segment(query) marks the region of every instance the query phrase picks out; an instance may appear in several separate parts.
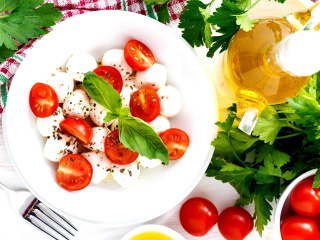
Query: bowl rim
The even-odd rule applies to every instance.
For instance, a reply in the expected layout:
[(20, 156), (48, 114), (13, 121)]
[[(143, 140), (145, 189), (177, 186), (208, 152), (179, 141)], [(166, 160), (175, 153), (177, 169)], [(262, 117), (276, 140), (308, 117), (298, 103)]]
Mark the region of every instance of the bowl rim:
[(277, 205), (275, 213), (275, 239), (282, 239), (280, 229), (280, 220), (283, 206), (288, 197), (292, 190), (298, 183), (307, 178), (313, 175), (317, 172), (317, 169), (313, 169), (304, 173), (299, 176), (292, 182), (291, 182), (282, 194)]
[[(206, 158), (205, 158), (198, 174), (194, 178), (192, 184), (185, 188), (184, 193), (179, 195), (169, 204), (167, 206), (159, 207), (156, 211), (134, 221), (120, 223), (118, 222), (114, 223), (97, 221), (85, 219), (78, 216), (75, 216), (57, 208), (47, 200), (42, 198), (32, 187), (26, 180), (22, 175), (20, 171), (18, 166), (13, 157), (12, 150), (10, 149), (9, 142), (7, 134), (7, 114), (5, 109), (3, 116), (3, 130), (5, 143), (8, 154), (11, 161), (16, 171), (20, 178), (30, 191), (45, 204), (49, 207), (55, 210), (59, 213), (69, 218), (88, 223), (94, 224), (98, 224), (113, 227), (127, 226), (143, 222), (152, 219), (161, 215), (168, 211), (180, 203), (194, 188), (198, 183), (203, 176), (206, 168), (210, 161), (213, 151), (213, 147), (208, 143)], [(75, 16), (70, 19), (74, 19), (82, 17), (86, 15), (92, 14), (96, 14), (99, 12), (105, 12), (107, 11), (112, 14), (124, 14), (135, 15), (135, 17), (142, 18), (151, 22), (158, 24), (163, 30), (165, 27), (167, 32), (172, 32), (172, 36), (181, 40), (186, 43), (185, 47), (189, 49), (195, 56), (196, 61), (196, 55), (194, 50), (181, 36), (177, 34), (171, 29), (159, 22), (153, 19), (145, 19), (145, 16), (134, 13), (115, 10), (102, 10), (100, 11), (90, 12)], [(210, 105), (214, 108), (212, 110), (213, 120), (218, 122), (218, 115), (217, 98), (215, 90), (210, 84), (209, 81), (210, 81), (203, 68), (200, 62), (198, 61), (199, 68), (203, 70), (203, 75), (206, 79), (210, 89), (210, 98), (212, 98)], [(212, 127), (212, 132), (210, 131), (211, 140), (213, 140), (216, 135), (217, 131), (215, 126)], [(64, 25), (69, 19), (61, 23), (58, 25)], [(10, 102), (10, 95), (8, 99)]]
[(123, 240), (129, 240), (134, 236), (140, 233), (146, 232), (153, 231), (165, 234), (174, 239), (175, 240), (186, 240), (183, 236), (174, 230), (168, 227), (162, 225), (154, 224), (147, 224), (138, 227), (132, 230), (126, 234), (120, 239)]

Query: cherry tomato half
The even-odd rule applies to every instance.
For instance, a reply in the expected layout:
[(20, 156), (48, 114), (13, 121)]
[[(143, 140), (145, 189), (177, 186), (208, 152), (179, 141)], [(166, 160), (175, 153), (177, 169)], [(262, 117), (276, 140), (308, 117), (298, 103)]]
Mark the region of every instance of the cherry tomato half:
[(293, 189), (291, 193), (290, 200), (291, 205), (294, 211), (300, 215), (305, 216), (312, 216), (316, 215), (320, 213), (320, 189), (316, 189), (312, 188), (313, 182), (313, 180), (304, 180), (297, 184)]
[(187, 134), (183, 131), (179, 129), (173, 128), (167, 130), (159, 135), (161, 139), (167, 148), (169, 152), (169, 160), (175, 160), (181, 158), (184, 154), (189, 145), (189, 138)]
[(86, 145), (90, 143), (91, 140), (93, 135), (92, 130), (89, 124), (84, 120), (80, 118), (76, 117), (69, 117), (60, 122), (60, 128), (64, 131), (65, 131), (77, 138), (81, 143)]
[(244, 209), (240, 207), (233, 206), (225, 209), (220, 213), (218, 221), (218, 227), (220, 232), (223, 237), (229, 240), (242, 240), (252, 231), (254, 224), (252, 216)]
[(76, 190), (80, 190), (88, 186), (91, 181), (93, 172), (92, 166), (88, 160), (82, 156), (77, 154), (69, 154), (64, 157), (60, 160), (58, 169), (56, 175), (57, 180), (60, 186), (64, 188), (72, 191)]
[(97, 68), (93, 71), (93, 72), (97, 74), (97, 76), (102, 77), (106, 82), (110, 83), (117, 92), (120, 93), (122, 89), (123, 85), (123, 81), (120, 73), (116, 68), (109, 66), (101, 66)]
[(194, 236), (202, 236), (206, 235), (211, 228), (217, 223), (218, 219), (218, 212), (214, 204), (208, 200), (204, 198), (198, 197), (188, 199), (188, 200), (181, 206), (179, 216), (182, 227), (190, 234)]
[(105, 144), (104, 145), (105, 149), (105, 153), (107, 157), (110, 161), (115, 163), (121, 165), (129, 164), (136, 160), (139, 155), (139, 153), (131, 151), (130, 149), (125, 147), (119, 140), (119, 130), (117, 129), (108, 134), (105, 140)]
[(281, 225), (280, 229), (282, 238), (282, 240), (319, 240), (320, 234), (319, 235), (319, 230), (317, 224), (311, 219), (307, 217), (296, 215), (295, 216), (291, 216), (284, 221)]
[(37, 83), (35, 84), (34, 84), (30, 91), (29, 98), (29, 104), (31, 109), (35, 116), (42, 118), (48, 117), (52, 115), (57, 109), (59, 104), (59, 102), (57, 94), (53, 88), (50, 85), (42, 83)]
[(152, 66), (155, 62), (155, 58), (154, 58), (153, 54), (148, 47), (139, 41), (135, 40), (129, 40), (125, 46), (124, 50), (124, 54), (125, 60), (129, 66), (133, 69), (137, 71), (143, 71), (147, 69)]
[(148, 88), (144, 88), (136, 91), (132, 94), (130, 100), (129, 105), (132, 116), (137, 117), (147, 122), (153, 121), (157, 116), (159, 116), (161, 108), (161, 102), (159, 97), (157, 93), (153, 90)]

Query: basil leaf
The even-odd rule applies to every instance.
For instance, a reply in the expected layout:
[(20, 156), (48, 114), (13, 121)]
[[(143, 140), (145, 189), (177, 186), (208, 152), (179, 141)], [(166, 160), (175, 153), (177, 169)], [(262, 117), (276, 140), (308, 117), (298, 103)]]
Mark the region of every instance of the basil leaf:
[(119, 119), (119, 135), (120, 133), (119, 139), (122, 144), (126, 147), (131, 149), (132, 151), (137, 152), (141, 155), (146, 157), (150, 159), (159, 159), (167, 165), (169, 164), (169, 155), (168, 150), (160, 138), (150, 126), (140, 119), (134, 117), (121, 115)]
[(115, 114), (119, 114), (122, 106), (122, 100), (119, 93), (112, 87), (112, 85), (107, 82), (102, 78), (97, 76), (96, 74), (91, 72), (87, 72), (83, 81), (83, 86), (87, 92), (90, 97), (101, 105)]
[(120, 111), (120, 115), (128, 116), (130, 112), (130, 110), (127, 106), (126, 108), (122, 108)]
[(108, 123), (109, 122), (120, 117), (119, 116), (118, 114), (114, 114), (110, 112), (108, 112), (104, 119), (103, 120), (103, 121)]

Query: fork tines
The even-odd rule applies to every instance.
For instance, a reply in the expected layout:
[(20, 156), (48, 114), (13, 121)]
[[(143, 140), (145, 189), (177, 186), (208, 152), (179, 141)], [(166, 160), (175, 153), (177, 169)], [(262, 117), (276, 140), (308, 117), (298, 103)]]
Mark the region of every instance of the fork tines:
[(64, 238), (68, 240), (70, 239), (67, 236), (57, 229), (57, 228), (61, 228), (62, 229), (69, 234), (73, 236), (75, 235), (56, 219), (56, 217), (58, 217), (66, 223), (75, 230), (78, 231), (70, 222), (60, 215), (47, 207), (37, 199), (35, 198), (27, 208), (23, 214), (23, 218), (25, 219), (40, 230), (53, 238), (57, 240), (60, 240), (55, 236), (48, 230), (50, 229), (57, 233)]

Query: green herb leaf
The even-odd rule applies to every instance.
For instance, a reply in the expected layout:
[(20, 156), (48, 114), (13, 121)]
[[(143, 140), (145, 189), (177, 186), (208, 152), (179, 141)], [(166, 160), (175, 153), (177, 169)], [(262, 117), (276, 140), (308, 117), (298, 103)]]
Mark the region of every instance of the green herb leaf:
[(220, 169), (224, 167), (227, 169), (229, 167), (225, 167), (225, 165), (229, 165), (230, 164), (225, 162), (223, 166), (219, 167), (223, 164), (221, 160), (214, 158), (212, 158), (211, 162), (206, 172), (206, 176), (210, 177), (214, 177), (218, 180), (220, 180), (225, 183), (227, 182), (231, 184), (237, 191), (240, 195), (241, 196), (245, 197), (249, 197), (250, 195), (250, 191), (251, 183), (254, 177), (254, 173), (251, 169), (247, 168), (239, 168), (235, 169), (236, 168), (231, 167), (228, 169), (233, 169), (232, 171), (220, 171)]
[(108, 123), (109, 122), (120, 117), (119, 116), (118, 114), (113, 114), (115, 113), (108, 112), (104, 119), (103, 120), (103, 121)]
[(18, 6), (18, 5), (20, 1), (21, 0), (1, 0), (0, 3), (0, 13), (11, 10)]
[(87, 72), (83, 81), (83, 86), (87, 92), (90, 97), (112, 113), (115, 114), (120, 114), (120, 110), (122, 106), (122, 101), (120, 95), (112, 86), (112, 85), (105, 81), (102, 77), (98, 77), (95, 73), (89, 72)]
[(163, 23), (170, 23), (170, 17), (168, 7), (169, 2), (168, 2), (164, 4), (157, 10), (158, 21), (162, 22)]
[(259, 21), (258, 19), (250, 19), (247, 14), (242, 14), (244, 15), (240, 15), (236, 17), (237, 21), (236, 19), (237, 26), (238, 24), (242, 30), (243, 29), (245, 31), (249, 31), (254, 27), (255, 23)]
[(273, 164), (276, 166), (281, 167), (290, 161), (291, 156), (277, 149), (276, 149), (274, 145), (264, 144), (257, 148), (257, 153), (256, 158), (257, 156), (256, 162), (258, 163), (263, 162), (269, 155), (273, 161)]
[(257, 230), (258, 231), (260, 236), (262, 237), (262, 233), (264, 229), (264, 226), (266, 226), (270, 220), (271, 215), (272, 207), (268, 201), (264, 198), (259, 195), (261, 194), (256, 194), (254, 197), (255, 209), (255, 213), (254, 215), (256, 219), (255, 225)]
[(197, 46), (198, 47), (204, 45), (206, 23), (205, 22), (201, 12), (199, 11), (200, 7), (202, 9), (206, 9), (208, 5), (204, 4), (202, 1), (198, 0), (189, 0), (186, 5), (184, 10), (180, 16), (179, 20), (180, 20), (178, 27), (182, 29), (182, 37), (193, 47)]
[[(48, 3), (43, 4), (43, 0), (36, 0), (32, 1), (26, 0), (22, 0), (19, 4), (11, 13), (0, 18), (0, 46), (5, 45), (8, 49), (17, 50), (16, 44), (14, 40), (15, 39), (22, 43), (27, 43), (29, 38), (37, 38), (41, 35), (48, 33), (49, 32), (41, 27), (50, 27), (54, 25), (56, 21), (60, 20), (64, 15), (57, 9), (53, 9), (54, 4)], [(37, 6), (42, 5), (39, 7)]]
[(262, 112), (260, 117), (259, 117), (256, 125), (254, 129), (252, 134), (259, 137), (259, 139), (264, 140), (265, 143), (268, 143), (273, 144), (278, 134), (282, 127), (288, 126), (287, 122), (285, 121), (280, 121), (280, 119), (275, 109), (271, 106), (267, 106)]
[(252, 203), (254, 198), (254, 194), (253, 194), (248, 197), (241, 197), (236, 201), (235, 206), (243, 207), (244, 206), (248, 205)]
[(319, 188), (320, 186), (320, 170), (319, 168), (316, 172), (316, 176), (314, 177), (314, 181), (312, 187), (313, 188)]
[(14, 53), (14, 51), (10, 49), (9, 50), (6, 46), (2, 45), (0, 48), (0, 62), (6, 61), (5, 60), (5, 59), (13, 55)]
[(144, 0), (145, 4), (150, 5), (159, 5), (164, 4), (171, 1), (166, 0)]
[(123, 108), (121, 108), (120, 113), (120, 115), (128, 116), (130, 112), (130, 109), (127, 107)]
[(159, 159), (163, 162), (168, 165), (169, 163), (169, 155), (168, 150), (160, 138), (150, 126), (141, 120), (135, 117), (127, 116), (120, 115), (119, 120), (119, 130), (120, 138), (119, 136), (120, 141), (125, 147), (129, 148), (133, 151), (138, 153), (143, 156), (145, 156), (150, 159)]
[(211, 26), (209, 22), (207, 22), (208, 18), (209, 18), (211, 13), (212, 6), (211, 4), (211, 8), (209, 4), (209, 6), (205, 8), (207, 9), (199, 8), (199, 10), (202, 15), (203, 19), (205, 23), (204, 34), (204, 42), (206, 47), (209, 48), (211, 47), (212, 43), (212, 35)]

